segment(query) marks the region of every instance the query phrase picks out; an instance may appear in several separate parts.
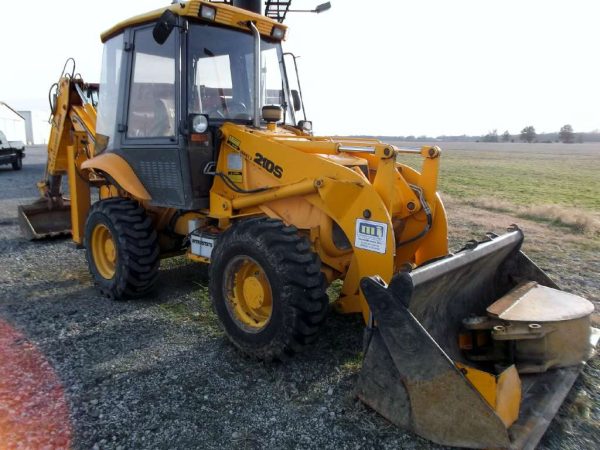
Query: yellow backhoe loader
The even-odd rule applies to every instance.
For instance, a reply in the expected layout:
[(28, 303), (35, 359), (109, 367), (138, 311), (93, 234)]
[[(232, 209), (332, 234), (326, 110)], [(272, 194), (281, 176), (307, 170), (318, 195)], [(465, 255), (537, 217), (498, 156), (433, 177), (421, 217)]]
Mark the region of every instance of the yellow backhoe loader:
[[(304, 113), (294, 55), (283, 53), (281, 45), (288, 29), (282, 23), (291, 2), (267, 1), (264, 15), (260, 1), (213, 2), (193, 0), (125, 20), (103, 34), (104, 51), (100, 86), (88, 84), (66, 69), (51, 94), (52, 121), (46, 176), (39, 186), (42, 199), (19, 210), (23, 231), (33, 239), (66, 233), (85, 250), (91, 274), (100, 292), (114, 300), (145, 296), (155, 283), (161, 258), (184, 253), (192, 261), (209, 265), (209, 288), (214, 307), (228, 338), (244, 353), (265, 360), (278, 359), (303, 349), (316, 338), (330, 304), (325, 289), (334, 279), (344, 281), (335, 308), (342, 313), (362, 313), (367, 325), (364, 363), (357, 386), (357, 396), (391, 421), (438, 443), (470, 447), (529, 448), (535, 446), (594, 348), (590, 301), (563, 292), (519, 250), (524, 236), (515, 226), (502, 236), (490, 235), (455, 254), (448, 253), (446, 213), (437, 191), (440, 148), (403, 149), (372, 139), (315, 136)], [(419, 172), (403, 162), (405, 155), (417, 153), (423, 159)], [(69, 200), (63, 197), (60, 177), (68, 176)]]

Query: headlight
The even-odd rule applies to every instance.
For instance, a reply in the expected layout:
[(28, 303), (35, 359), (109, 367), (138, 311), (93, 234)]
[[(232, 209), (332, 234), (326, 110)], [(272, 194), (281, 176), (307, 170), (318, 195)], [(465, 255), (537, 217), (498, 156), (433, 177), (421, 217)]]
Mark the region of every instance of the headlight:
[(298, 122), (298, 127), (304, 132), (308, 134), (312, 134), (313, 130), (313, 126), (312, 121), (302, 120)]
[(200, 16), (204, 19), (211, 21), (214, 21), (216, 16), (216, 9), (212, 7), (204, 5), (202, 5), (200, 11)]
[(192, 130), (196, 133), (204, 133), (207, 131), (209, 122), (208, 123), (208, 118), (204, 115), (195, 115), (192, 120)]
[(283, 39), (285, 35), (285, 29), (275, 26), (274, 26), (271, 33), (271, 36), (276, 39)]

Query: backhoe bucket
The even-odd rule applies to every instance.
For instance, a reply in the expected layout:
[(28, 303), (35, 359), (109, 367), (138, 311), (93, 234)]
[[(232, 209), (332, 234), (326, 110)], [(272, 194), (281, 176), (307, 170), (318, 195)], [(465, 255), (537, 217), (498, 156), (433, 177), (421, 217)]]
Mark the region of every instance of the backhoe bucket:
[(40, 199), (28, 205), (20, 205), (18, 208), (18, 217), (21, 230), (26, 237), (32, 240), (58, 236), (71, 234), (71, 222), (70, 201), (63, 199), (57, 202), (53, 202), (44, 198)]
[[(413, 270), (396, 274), (388, 287), (376, 277), (362, 278), (361, 287), (374, 317), (366, 331), (364, 364), (357, 384), (357, 394), (361, 400), (398, 426), (409, 429), (438, 444), (474, 448), (534, 448), (565, 398), (595, 344), (590, 325), (591, 304), (584, 299), (556, 290), (557, 286), (519, 250), (523, 239), (522, 231), (514, 228), (502, 236), (490, 236), (486, 242), (474, 243), (458, 253)], [(478, 363), (467, 357), (458, 337), (464, 333), (465, 323), (485, 323), (487, 319), (479, 321), (474, 318), (490, 317), (490, 311), (501, 314), (488, 319), (494, 324), (489, 330), (499, 348), (507, 348), (512, 364), (483, 358)], [(565, 334), (576, 336), (580, 350), (579, 361), (569, 366), (559, 357), (539, 354), (540, 342), (543, 349), (558, 345), (548, 339), (559, 334), (561, 325), (571, 327)], [(549, 322), (540, 321), (546, 312), (540, 302), (573, 302)], [(520, 311), (532, 316), (532, 321), (508, 322), (502, 318)], [(515, 334), (515, 341), (502, 341), (507, 333), (520, 330), (523, 323), (526, 330)], [(570, 349), (565, 349), (566, 358), (573, 356)], [(537, 343), (536, 354), (531, 344)]]

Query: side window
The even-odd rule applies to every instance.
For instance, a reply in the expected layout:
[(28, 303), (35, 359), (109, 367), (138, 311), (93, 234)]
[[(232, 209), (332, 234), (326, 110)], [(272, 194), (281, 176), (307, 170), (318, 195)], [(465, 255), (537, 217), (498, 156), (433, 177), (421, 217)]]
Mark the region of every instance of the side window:
[(262, 72), (264, 74), (264, 85), (262, 95), (262, 99), (263, 105), (281, 105), (286, 102), (283, 97), (283, 91), (281, 71), (279, 64), (277, 49), (274, 48), (262, 51)]
[(117, 125), (117, 112), (121, 71), (123, 40), (122, 34), (107, 41), (104, 46), (102, 68), (98, 104), (96, 147), (96, 152), (100, 152), (107, 148), (111, 149), (115, 148), (114, 138)]
[(152, 28), (146, 28), (135, 32), (134, 45), (133, 68), (131, 81), (127, 128), (127, 137), (132, 138), (173, 137), (176, 131), (176, 124), (175, 56), (176, 52), (175, 43), (175, 37), (177, 33), (171, 33), (167, 41), (162, 45), (157, 44), (152, 37)]

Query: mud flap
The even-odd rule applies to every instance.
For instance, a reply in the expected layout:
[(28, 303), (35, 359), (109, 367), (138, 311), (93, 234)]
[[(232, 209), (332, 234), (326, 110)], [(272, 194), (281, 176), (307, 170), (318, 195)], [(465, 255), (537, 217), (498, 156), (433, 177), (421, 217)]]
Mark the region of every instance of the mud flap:
[(20, 228), (25, 237), (32, 240), (67, 235), (71, 234), (71, 221), (70, 202), (64, 198), (57, 202), (53, 202), (47, 199), (41, 198), (40, 199), (28, 205), (20, 205), (18, 208), (18, 217)]
[(485, 314), (487, 307), (524, 281), (533, 281), (549, 287), (557, 287), (544, 273), (519, 250), (524, 236), (516, 227), (500, 237), (490, 235), (486, 242), (473, 244), (454, 255), (421, 267), (409, 273), (396, 273), (388, 287), (375, 277), (361, 279), (361, 287), (372, 311), (374, 326), (367, 329), (364, 363), (356, 388), (360, 399), (392, 422), (439, 444), (475, 448), (535, 448), (574, 382), (582, 366), (562, 368), (519, 377), (512, 365), (510, 392), (501, 392), (500, 382), (496, 387), (504, 405), (514, 402), (516, 415), (509, 421), (497, 405), (491, 404), (481, 388), (470, 381), (463, 367), (470, 365), (459, 348), (458, 335), (463, 319), (473, 314)]

